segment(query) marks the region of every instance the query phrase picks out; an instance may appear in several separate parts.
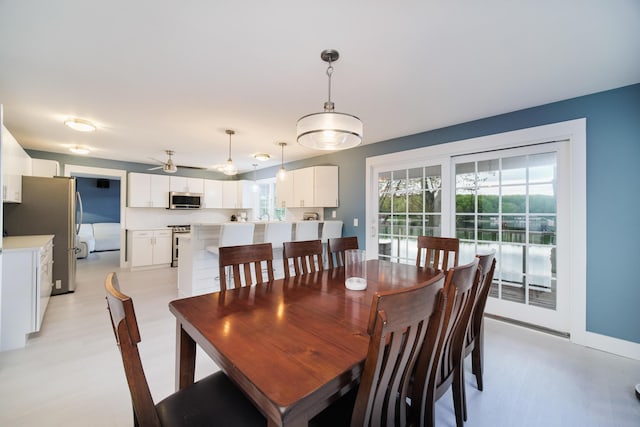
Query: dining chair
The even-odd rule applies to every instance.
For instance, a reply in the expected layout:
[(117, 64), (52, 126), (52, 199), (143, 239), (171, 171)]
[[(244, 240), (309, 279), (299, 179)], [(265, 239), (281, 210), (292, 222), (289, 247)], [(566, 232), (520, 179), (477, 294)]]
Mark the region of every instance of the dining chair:
[(327, 253), (329, 264), (329, 268), (339, 267), (344, 266), (344, 251), (350, 249), (358, 249), (358, 241), (356, 236), (352, 236), (348, 237), (329, 238), (327, 244)]
[[(484, 327), (484, 313), (488, 296), (493, 279), (496, 264), (495, 253), (495, 249), (489, 253), (475, 256), (479, 259), (479, 265), (480, 277), (473, 308), (465, 338), (462, 361), (470, 354), (472, 355), (472, 372), (475, 376), (478, 390), (483, 391), (483, 379), (482, 381), (483, 367)], [(467, 419), (466, 394), (464, 376), (464, 369), (460, 369), (462, 389), (463, 417), (466, 422)]]
[(296, 276), (300, 275), (324, 270), (322, 253), (323, 253), (321, 240), (316, 240), (284, 242), (283, 247), (283, 255), (284, 277), (289, 278), (291, 274), (290, 264), (293, 264), (294, 271)]
[[(228, 287), (236, 288), (269, 282), (274, 280), (273, 263), (273, 252), (271, 243), (261, 243), (257, 244), (219, 247), (219, 269), (220, 285), (221, 291), (225, 291)], [(230, 277), (227, 277), (227, 269), (230, 269)], [(263, 273), (266, 273), (266, 281)]]
[(437, 345), (446, 306), (446, 299), (443, 287), (445, 282), (444, 274), (440, 273), (429, 281), (417, 286), (376, 292), (371, 306), (367, 331), (370, 336), (369, 345), (359, 386), (347, 394), (309, 421), (309, 426), (405, 426), (418, 416), (407, 411), (417, 412), (417, 408), (407, 408), (406, 402), (410, 392), (409, 382), (420, 353), (425, 355), (428, 348), (432, 354)]
[[(459, 243), (459, 239), (455, 238), (451, 238), (427, 236), (418, 236), (417, 249), (416, 266), (432, 267), (446, 271), (451, 267), (458, 266)], [(450, 257), (454, 257), (451, 262)]]
[(141, 339), (132, 299), (121, 292), (116, 274), (112, 272), (107, 275), (105, 282), (107, 305), (111, 320), (113, 330), (121, 355), (132, 401), (134, 420), (134, 425), (142, 427), (223, 425), (228, 426), (267, 426), (267, 421), (253, 405), (221, 370), (204, 378), (190, 386), (172, 394), (155, 405), (146, 379), (138, 348)]
[(417, 400), (411, 401), (411, 405), (417, 405), (415, 410), (419, 413), (417, 424), (421, 426), (435, 426), (435, 402), (451, 388), (452, 390), (457, 427), (463, 427), (462, 386), (458, 370), (463, 369), (462, 363), (463, 359), (462, 354), (466, 332), (472, 311), (479, 280), (478, 258), (475, 258), (471, 263), (449, 269), (446, 275), (444, 290), (448, 297), (444, 317), (444, 327), (440, 336), (435, 355), (437, 362), (429, 366), (429, 359), (434, 356), (422, 350), (416, 369), (413, 386), (417, 390), (412, 394)]

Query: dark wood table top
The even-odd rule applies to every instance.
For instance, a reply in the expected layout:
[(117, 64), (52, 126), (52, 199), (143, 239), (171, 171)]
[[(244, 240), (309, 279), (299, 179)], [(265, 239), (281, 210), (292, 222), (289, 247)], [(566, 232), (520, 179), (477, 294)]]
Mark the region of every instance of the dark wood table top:
[(171, 312), (176, 316), (178, 325), (176, 368), (177, 387), (184, 387), (193, 382), (196, 342), (220, 367), (253, 401), (270, 420), (270, 425), (305, 425), (310, 418), (351, 387), (359, 377), (367, 352), (369, 339), (367, 328), (373, 295), (376, 291), (416, 285), (432, 278), (439, 271), (383, 261), (369, 260), (367, 264), (367, 289), (363, 291), (347, 290), (344, 285), (344, 268), (339, 268), (275, 281), (271, 283), (176, 300), (169, 304)]

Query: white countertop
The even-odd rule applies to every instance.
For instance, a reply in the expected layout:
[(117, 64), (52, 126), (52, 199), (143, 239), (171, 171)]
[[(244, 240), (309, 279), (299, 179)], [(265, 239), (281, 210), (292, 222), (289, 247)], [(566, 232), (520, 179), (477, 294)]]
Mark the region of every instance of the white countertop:
[(19, 250), (32, 249), (38, 249), (44, 247), (50, 240), (54, 238), (54, 235), (29, 235), (27, 236), (12, 236), (4, 237), (3, 240), (2, 246), (3, 251)]

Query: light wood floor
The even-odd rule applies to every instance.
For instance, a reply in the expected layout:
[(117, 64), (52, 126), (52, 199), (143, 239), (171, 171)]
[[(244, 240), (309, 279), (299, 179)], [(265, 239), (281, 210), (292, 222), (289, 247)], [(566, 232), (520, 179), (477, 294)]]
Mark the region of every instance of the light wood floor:
[[(120, 358), (111, 329), (104, 299), (103, 280), (108, 271), (117, 271), (122, 290), (133, 297), (143, 340), (140, 349), (153, 397), (157, 401), (173, 391), (174, 381), (175, 321), (168, 309), (167, 303), (176, 297), (176, 269), (167, 268), (134, 272), (117, 269), (118, 252), (93, 253), (88, 259), (79, 260), (77, 289), (75, 293), (52, 298), (40, 333), (30, 339), (26, 348), (0, 353), (0, 426), (132, 426), (131, 404)], [(493, 320), (486, 319), (485, 392), (478, 392), (472, 382), (472, 376), (468, 370), (467, 389), (469, 412), (468, 426), (640, 426), (640, 402), (635, 397), (633, 388), (640, 380), (640, 362), (577, 346), (563, 339)], [(453, 406), (449, 392), (438, 401), (437, 422), (438, 426), (454, 426)], [(196, 376), (200, 377), (218, 369), (204, 353), (198, 352)]]

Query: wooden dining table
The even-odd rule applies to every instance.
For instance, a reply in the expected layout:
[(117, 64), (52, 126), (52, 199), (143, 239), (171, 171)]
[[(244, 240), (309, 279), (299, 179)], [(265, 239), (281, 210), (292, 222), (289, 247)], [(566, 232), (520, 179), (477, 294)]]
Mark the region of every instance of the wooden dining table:
[(275, 281), (265, 284), (234, 289), (171, 301), (169, 306), (177, 321), (176, 354), (176, 388), (180, 389), (194, 383), (196, 344), (224, 371), (266, 417), (270, 426), (306, 426), (309, 420), (357, 384), (366, 358), (369, 340), (367, 328), (373, 295), (378, 291), (414, 286), (428, 281), (438, 274), (438, 270), (379, 260), (368, 260), (367, 265), (367, 289), (362, 291), (348, 290), (344, 284), (344, 268), (336, 268)]

